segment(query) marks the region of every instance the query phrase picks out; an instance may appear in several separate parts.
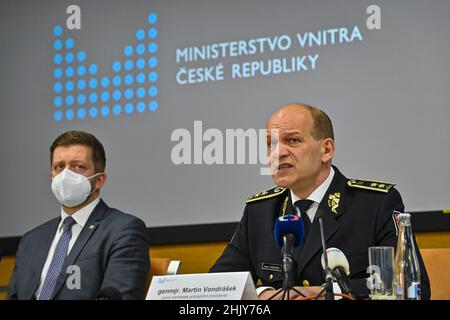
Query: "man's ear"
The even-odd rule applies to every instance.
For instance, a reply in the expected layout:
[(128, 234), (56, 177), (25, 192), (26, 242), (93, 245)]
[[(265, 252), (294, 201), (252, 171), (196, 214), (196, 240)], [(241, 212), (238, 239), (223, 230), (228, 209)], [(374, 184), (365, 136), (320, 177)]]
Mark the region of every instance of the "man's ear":
[(322, 145), (322, 161), (325, 163), (331, 161), (335, 153), (335, 145), (334, 140), (330, 138), (327, 138), (323, 140)]
[(96, 177), (95, 184), (95, 189), (100, 190), (104, 185), (106, 181), (107, 175), (106, 177), (106, 173), (101, 173)]

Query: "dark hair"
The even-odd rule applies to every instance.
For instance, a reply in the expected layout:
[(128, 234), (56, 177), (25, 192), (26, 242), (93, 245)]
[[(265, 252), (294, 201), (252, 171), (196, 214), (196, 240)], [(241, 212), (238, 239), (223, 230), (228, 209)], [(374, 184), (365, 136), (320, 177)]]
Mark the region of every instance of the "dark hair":
[(314, 125), (311, 134), (314, 139), (318, 140), (323, 139), (330, 138), (334, 140), (334, 133), (332, 123), (330, 119), (326, 113), (320, 109), (307, 104), (301, 103), (291, 103), (281, 107), (275, 112), (271, 116), (267, 121), (266, 128), (273, 116), (283, 109), (290, 106), (294, 106), (306, 108), (310, 113), (312, 117)]
[(307, 108), (310, 112), (314, 122), (314, 127), (312, 132), (312, 136), (317, 140), (323, 139), (330, 138), (334, 140), (334, 132), (331, 120), (325, 112), (315, 107), (308, 105), (302, 105)]
[(61, 146), (65, 147), (75, 145), (81, 145), (86, 146), (91, 148), (92, 152), (92, 158), (94, 165), (96, 173), (100, 172), (104, 172), (105, 168), (106, 162), (105, 152), (103, 146), (97, 138), (93, 135), (89, 133), (81, 131), (67, 131), (56, 138), (52, 144), (50, 148), (50, 159), (52, 164), (54, 151), (57, 147)]

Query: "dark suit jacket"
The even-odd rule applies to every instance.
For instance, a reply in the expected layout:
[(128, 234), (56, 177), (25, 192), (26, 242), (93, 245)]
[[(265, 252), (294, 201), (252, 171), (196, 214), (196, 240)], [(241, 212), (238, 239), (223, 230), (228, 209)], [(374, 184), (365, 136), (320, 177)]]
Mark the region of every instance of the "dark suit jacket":
[[(396, 189), (392, 188), (385, 192), (354, 187), (349, 186), (347, 179), (335, 168), (335, 176), (319, 207), (325, 211), (324, 218), (325, 236), (327, 247), (335, 247), (341, 249), (349, 261), (350, 269), (351, 284), (355, 292), (359, 295), (368, 295), (369, 291), (366, 284), (368, 261), (368, 246), (391, 246), (396, 247), (397, 242), (396, 231), (392, 216), (394, 209), (403, 213), (404, 207), (400, 194)], [(288, 189), (272, 197), (261, 197), (261, 200), (250, 202), (246, 205), (243, 217), (231, 241), (210, 272), (243, 271), (250, 271), (255, 282), (260, 281), (262, 285), (280, 288), (285, 275), (281, 272), (282, 260), (280, 249), (276, 247), (273, 230), (276, 217), (282, 215), (283, 206), (288, 196), (286, 214), (296, 214), (290, 199), (290, 193)], [(311, 285), (322, 285), (325, 281), (320, 261), (322, 253), (319, 224), (316, 218), (312, 224), (307, 238), (303, 246), (295, 248), (294, 255), (297, 265), (297, 285), (301, 285), (307, 282)], [(419, 251), (417, 250), (421, 271), (422, 299), (430, 299), (430, 285), (424, 264)], [(330, 199), (339, 192), (338, 206), (333, 213), (332, 209), (336, 203)]]
[[(61, 274), (57, 281), (54, 292), (54, 299), (95, 299), (98, 291), (102, 288), (113, 287), (119, 290), (123, 299), (142, 299), (144, 295), (144, 288), (149, 267), (149, 247), (148, 234), (144, 222), (133, 216), (109, 207), (101, 200), (91, 214), (73, 246), (63, 265)], [(49, 249), (61, 218), (56, 218), (26, 233), (22, 238), (17, 252), (15, 265), (8, 292), (8, 299), (33, 299), (39, 284), (42, 270), (48, 254)], [(65, 281), (75, 273), (66, 274), (67, 267), (73, 265), (80, 267), (81, 289), (69, 289)]]

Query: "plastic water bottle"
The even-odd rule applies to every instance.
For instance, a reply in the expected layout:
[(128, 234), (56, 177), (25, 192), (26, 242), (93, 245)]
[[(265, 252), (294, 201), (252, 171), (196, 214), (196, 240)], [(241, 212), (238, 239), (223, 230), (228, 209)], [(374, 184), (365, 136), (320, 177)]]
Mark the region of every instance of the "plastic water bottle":
[(398, 217), (399, 230), (396, 254), (394, 264), (394, 288), (396, 291), (397, 299), (402, 300), (421, 300), (420, 274), (420, 269), (417, 257), (415, 245), (414, 245), (410, 214), (406, 213), (400, 213)]

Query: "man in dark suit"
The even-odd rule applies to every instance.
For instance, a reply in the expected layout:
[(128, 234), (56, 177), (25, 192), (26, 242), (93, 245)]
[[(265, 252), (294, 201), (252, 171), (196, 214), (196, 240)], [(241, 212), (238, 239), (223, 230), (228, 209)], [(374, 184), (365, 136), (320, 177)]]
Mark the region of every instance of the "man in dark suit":
[[(404, 212), (404, 206), (400, 194), (392, 184), (375, 181), (348, 179), (331, 163), (335, 151), (334, 136), (331, 120), (323, 111), (307, 105), (293, 104), (281, 108), (270, 117), (267, 128), (270, 165), (277, 163), (272, 176), (277, 187), (264, 191), (249, 198), (241, 221), (232, 239), (221, 256), (212, 268), (210, 272), (243, 271), (250, 271), (255, 282), (262, 285), (259, 289), (259, 297), (263, 299), (273, 295), (273, 289), (280, 288), (284, 278), (280, 249), (276, 247), (274, 236), (274, 224), (277, 217), (288, 214), (301, 216), (305, 226), (305, 239), (302, 245), (294, 249), (294, 257), (297, 265), (296, 276), (297, 289), (305, 295), (317, 295), (321, 290), (321, 286), (325, 281), (320, 260), (322, 253), (319, 224), (315, 216), (318, 209), (322, 209), (324, 213), (325, 239), (328, 247), (335, 247), (341, 250), (349, 260), (351, 285), (358, 296), (367, 296), (369, 292), (366, 281), (368, 264), (368, 247), (373, 246), (396, 246), (397, 235), (395, 222), (393, 218), (394, 211)], [(421, 271), (422, 299), (430, 299), (430, 286), (424, 263), (417, 249)], [(292, 292), (291, 297), (297, 296)]]
[(144, 288), (149, 267), (149, 247), (148, 234), (144, 222), (133, 216), (107, 206), (100, 198), (100, 191), (105, 183), (105, 152), (101, 143), (91, 134), (80, 131), (69, 131), (59, 136), (50, 147), (52, 184), (51, 188), (55, 196), (62, 206), (60, 216), (26, 233), (22, 238), (17, 252), (15, 265), (8, 292), (8, 299), (37, 299), (41, 300), (60, 299), (94, 299), (101, 288), (116, 288), (123, 299), (142, 299), (144, 295)]

